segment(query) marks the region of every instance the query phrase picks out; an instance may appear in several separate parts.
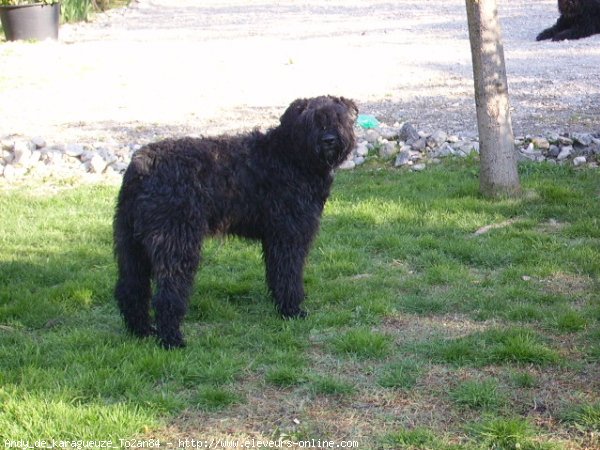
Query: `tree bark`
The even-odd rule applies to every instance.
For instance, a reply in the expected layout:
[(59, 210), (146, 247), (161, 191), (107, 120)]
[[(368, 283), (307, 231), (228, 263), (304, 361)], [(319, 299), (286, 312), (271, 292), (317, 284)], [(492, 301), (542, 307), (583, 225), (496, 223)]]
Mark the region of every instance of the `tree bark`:
[(500, 24), (497, 16), (497, 0), (466, 0), (467, 15), (473, 67), (476, 108), (480, 147), (480, 191), (484, 196), (493, 197), (516, 196), (520, 191), (520, 186), (510, 113), (508, 89)]

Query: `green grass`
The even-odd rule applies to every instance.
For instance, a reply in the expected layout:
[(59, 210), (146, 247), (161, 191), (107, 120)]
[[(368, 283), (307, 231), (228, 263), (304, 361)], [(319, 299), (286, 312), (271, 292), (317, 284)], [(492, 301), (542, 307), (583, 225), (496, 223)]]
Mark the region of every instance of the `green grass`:
[(379, 385), (386, 388), (403, 389), (411, 389), (417, 382), (423, 371), (419, 364), (411, 360), (398, 361), (387, 365), (382, 368), (381, 373), (377, 380)]
[[(521, 166), (522, 184), (527, 194), (518, 199), (493, 201), (478, 196), (477, 165), (472, 161), (449, 161), (416, 174), (374, 165), (339, 173), (305, 270), (307, 320), (281, 321), (266, 291), (260, 246), (239, 239), (207, 240), (184, 326), (188, 347), (166, 353), (151, 339), (137, 340), (125, 332), (112, 295), (116, 272), (112, 252), (111, 224), (117, 188), (97, 185), (69, 186), (68, 181), (55, 190), (43, 185), (0, 186), (0, 439), (38, 439), (45, 436), (67, 439), (167, 438), (193, 432), (197, 437), (262, 435), (360, 441), (360, 448), (488, 449), (493, 448), (596, 448), (600, 397), (594, 375), (600, 372), (600, 205), (599, 172), (538, 164)], [(476, 236), (475, 231), (489, 224), (508, 224)]]
[(497, 409), (505, 404), (507, 400), (505, 395), (499, 391), (498, 384), (494, 379), (487, 379), (485, 380), (472, 380), (463, 382), (450, 391), (450, 397), (458, 406), (469, 408), (490, 410)]
[(349, 331), (333, 339), (332, 344), (333, 351), (338, 354), (345, 355), (349, 355), (364, 359), (371, 358), (382, 358), (390, 354), (391, 350), (391, 339), (386, 335), (370, 330), (360, 328)]

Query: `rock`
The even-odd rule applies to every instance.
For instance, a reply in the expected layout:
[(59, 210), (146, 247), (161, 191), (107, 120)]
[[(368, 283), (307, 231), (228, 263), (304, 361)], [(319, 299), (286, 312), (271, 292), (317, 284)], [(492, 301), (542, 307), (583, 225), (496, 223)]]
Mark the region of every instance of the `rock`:
[(421, 137), (417, 131), (413, 126), (413, 125), (407, 122), (402, 125), (398, 137), (398, 139), (407, 143), (411, 144), (416, 141)]
[(116, 155), (109, 150), (105, 148), (98, 148), (96, 151), (98, 155), (102, 157), (107, 164), (108, 165), (114, 162), (118, 159)]
[[(378, 131), (371, 129), (367, 130), (366, 131), (364, 137), (365, 140), (370, 143), (374, 143), (377, 142), (380, 137), (380, 135)], [(136, 150), (134, 149), (134, 151), (138, 151)]]
[(356, 166), (356, 165), (353, 160), (345, 160), (339, 167), (339, 169), (346, 170), (350, 170), (355, 168)]
[(14, 159), (14, 155), (12, 151), (4, 150), (0, 150), (0, 161), (5, 165), (12, 163)]
[(35, 146), (38, 150), (39, 149), (46, 147), (46, 142), (43, 138), (39, 136), (36, 136), (32, 138), (31, 141)]
[(450, 144), (444, 142), (438, 149), (434, 150), (431, 154), (432, 157), (445, 157), (453, 155), (456, 153), (455, 151)]
[(559, 155), (560, 151), (560, 148), (556, 145), (550, 145), (548, 152), (548, 156), (555, 158)]
[[(79, 156), (79, 158), (83, 163), (90, 161), (96, 154), (96, 152), (88, 150), (84, 150)], [(68, 155), (68, 156), (72, 156), (66, 152), (64, 153)]]
[(378, 130), (381, 137), (388, 140), (395, 140), (397, 139), (399, 134), (399, 130), (394, 128), (388, 127), (383, 127)]
[(60, 149), (50, 148), (45, 148), (42, 154), (42, 159), (46, 165), (56, 165), (62, 162), (62, 160), (64, 153)]
[(354, 153), (358, 156), (366, 157), (368, 154), (369, 150), (366, 141), (362, 141), (357, 144), (357, 145), (354, 150)]
[(24, 141), (16, 141), (14, 144), (14, 159), (12, 162), (13, 164), (18, 165), (27, 166), (32, 155), (32, 151), (35, 149), (35, 145), (30, 142)]
[(415, 150), (419, 151), (423, 151), (426, 148), (427, 144), (426, 139), (424, 138), (419, 138), (411, 144), (411, 147)]
[(92, 158), (88, 161), (89, 163), (89, 167), (91, 172), (94, 173), (99, 174), (103, 172), (107, 166), (107, 163), (101, 155), (97, 153), (92, 156)]
[(410, 155), (408, 151), (403, 150), (398, 154), (394, 163), (394, 166), (397, 167), (403, 166), (409, 164), (410, 160)]
[(399, 152), (399, 148), (396, 142), (392, 141), (382, 140), (381, 142), (380, 140), (379, 156), (383, 158), (388, 158), (398, 153)]
[(573, 147), (571, 146), (563, 146), (560, 152), (557, 156), (557, 160), (561, 161), (569, 157), (571, 154), (573, 150)]
[(413, 171), (422, 171), (426, 169), (426, 165), (422, 163), (420, 163), (412, 166), (411, 169)]
[(15, 143), (14, 140), (8, 139), (3, 139), (1, 140), (0, 141), (0, 150), (13, 151)]
[(574, 166), (580, 166), (586, 164), (587, 161), (585, 156), (579, 156), (575, 158), (574, 157), (573, 162)]
[(565, 136), (559, 136), (557, 142), (561, 145), (565, 146), (569, 146), (573, 144), (573, 140)]
[(545, 150), (549, 149), (550, 145), (550, 143), (546, 138), (540, 137), (535, 137), (531, 140), (531, 144), (536, 148), (541, 150)]
[(364, 163), (365, 161), (365, 157), (361, 156), (356, 156), (353, 160), (353, 161), (356, 167)]
[(430, 147), (438, 147), (445, 143), (447, 138), (447, 133), (441, 130), (437, 130), (431, 135), (427, 138), (427, 145)]
[(587, 133), (572, 133), (572, 137), (574, 142), (578, 143), (584, 146), (588, 146), (592, 144), (593, 140), (593, 136), (591, 134)]
[(108, 169), (109, 168), (116, 173), (123, 174), (126, 170), (128, 166), (128, 164), (119, 160), (108, 165)]
[[(85, 147), (81, 144), (69, 144), (65, 146), (64, 152), (67, 156), (74, 157), (80, 157), (85, 151)], [(91, 157), (87, 160), (91, 159)]]

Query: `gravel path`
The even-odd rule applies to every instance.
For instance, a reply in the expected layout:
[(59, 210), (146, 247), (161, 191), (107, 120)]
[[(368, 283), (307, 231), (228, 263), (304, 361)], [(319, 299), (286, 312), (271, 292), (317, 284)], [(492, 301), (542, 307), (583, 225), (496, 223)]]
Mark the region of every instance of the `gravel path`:
[[(442, 129), (450, 133), (476, 133), (471, 65), (464, 0), (338, 0), (298, 2), (294, 0), (142, 0), (125, 9), (112, 11), (88, 23), (62, 26), (60, 42), (0, 44), (0, 137), (17, 133), (29, 136), (42, 135), (48, 142), (143, 142), (167, 135), (216, 133), (272, 125), (293, 98), (329, 93), (356, 98), (363, 112), (372, 113), (388, 123), (409, 120), (422, 130)], [(515, 132), (519, 134), (547, 132), (600, 131), (600, 35), (577, 41), (535, 43), (536, 34), (557, 19), (556, 0), (499, 0)]]

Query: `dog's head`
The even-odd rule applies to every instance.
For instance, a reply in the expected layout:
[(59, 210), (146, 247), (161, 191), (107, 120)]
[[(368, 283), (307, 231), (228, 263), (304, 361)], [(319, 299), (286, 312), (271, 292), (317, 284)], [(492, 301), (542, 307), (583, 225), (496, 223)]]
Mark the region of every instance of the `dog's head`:
[(354, 124), (357, 116), (358, 110), (354, 102), (343, 97), (325, 96), (295, 100), (287, 109), (281, 118), (281, 126), (290, 136), (296, 149), (306, 161), (317, 166), (332, 169), (338, 166), (344, 161), (355, 146)]

